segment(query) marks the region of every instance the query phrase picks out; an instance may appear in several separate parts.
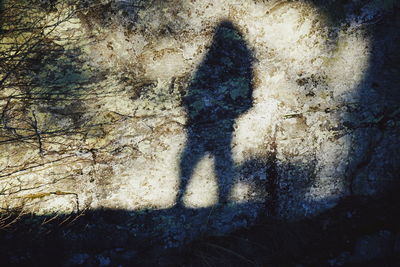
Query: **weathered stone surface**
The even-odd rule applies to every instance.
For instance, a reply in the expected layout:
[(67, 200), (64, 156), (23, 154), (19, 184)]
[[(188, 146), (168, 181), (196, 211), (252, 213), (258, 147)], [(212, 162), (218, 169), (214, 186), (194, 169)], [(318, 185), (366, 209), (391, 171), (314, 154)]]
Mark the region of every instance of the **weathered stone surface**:
[[(10, 108), (1, 119), (6, 121), (4, 132), (13, 127), (19, 136), (27, 136), (26, 141), (1, 136), (1, 207), (5, 209), (21, 207), (38, 215), (105, 209), (129, 211), (132, 218), (106, 222), (105, 228), (95, 229), (94, 234), (113, 227), (120, 227), (129, 234), (142, 234), (147, 238), (157, 237), (164, 247), (176, 247), (205, 233), (219, 235), (252, 224), (260, 213), (284, 219), (298, 219), (313, 215), (332, 207), (342, 198), (351, 194), (378, 195), (399, 180), (399, 102), (397, 55), (399, 36), (395, 33), (400, 21), (389, 21), (390, 12), (381, 7), (350, 3), (340, 15), (324, 9), (319, 2), (249, 1), (142, 1), (139, 9), (133, 5), (135, 1), (111, 1), (110, 11), (116, 9), (107, 22), (94, 19), (96, 10), (83, 10), (79, 17), (60, 24), (50, 35), (61, 39), (53, 42), (63, 50), (28, 73), (38, 83), (36, 97), (46, 96), (46, 100), (24, 103), (15, 99), (9, 104), (6, 99), (12, 92), (1, 92), (0, 108)], [(182, 186), (182, 158), (186, 159), (191, 169), (186, 190)], [(249, 64), (251, 78), (245, 76), (234, 62), (240, 57)], [(227, 203), (219, 203), (219, 194), (231, 183)], [(210, 81), (215, 72), (228, 72), (226, 81)], [(124, 233), (117, 233), (110, 243), (125, 244)], [(72, 264), (86, 260), (86, 254), (76, 254), (70, 259)], [(210, 127), (197, 126), (196, 121), (211, 119), (214, 124)], [(211, 67), (217, 54), (225, 54), (224, 62)], [(105, 266), (110, 259), (101, 255), (92, 259)], [(183, 193), (181, 206), (176, 207), (180, 188)], [(212, 94), (203, 93), (206, 86), (214, 88)], [(221, 21), (228, 21), (233, 25), (218, 27)], [(28, 120), (36, 122), (36, 133), (30, 125)], [(199, 157), (191, 163), (191, 156), (197, 153)], [(240, 43), (238, 52), (233, 40)], [(251, 96), (245, 96), (251, 87)]]

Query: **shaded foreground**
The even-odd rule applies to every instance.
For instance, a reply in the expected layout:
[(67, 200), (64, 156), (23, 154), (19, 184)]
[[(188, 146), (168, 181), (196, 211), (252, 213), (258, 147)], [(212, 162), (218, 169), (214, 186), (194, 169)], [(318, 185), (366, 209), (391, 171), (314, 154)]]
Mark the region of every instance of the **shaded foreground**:
[[(352, 197), (343, 200), (338, 206), (315, 217), (295, 222), (283, 222), (264, 217), (259, 219), (254, 227), (236, 231), (225, 236), (204, 237), (181, 248), (167, 248), (162, 242), (162, 236), (145, 236), (129, 234), (131, 224), (150, 223), (152, 217), (171, 211), (144, 211), (135, 213), (122, 210), (104, 210), (90, 211), (76, 216), (58, 217), (35, 216), (25, 215), (15, 224), (1, 231), (1, 261), (3, 266), (41, 266), (50, 264), (54, 266), (153, 266), (157, 265), (190, 266), (276, 266), (399, 266), (400, 257), (400, 196), (394, 191), (379, 199)], [(183, 211), (176, 209), (176, 217), (181, 213), (209, 213), (211, 209), (187, 210)], [(147, 227), (157, 227), (157, 225), (148, 224)]]

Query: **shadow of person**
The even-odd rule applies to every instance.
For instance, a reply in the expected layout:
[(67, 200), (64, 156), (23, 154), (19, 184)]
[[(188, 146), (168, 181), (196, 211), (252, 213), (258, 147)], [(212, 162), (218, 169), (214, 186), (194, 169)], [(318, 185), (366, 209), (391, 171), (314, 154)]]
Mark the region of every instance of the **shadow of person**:
[(236, 118), (251, 108), (252, 104), (252, 93), (253, 89), (252, 82), (252, 54), (238, 29), (230, 21), (223, 21), (216, 27), (213, 40), (209, 51), (195, 73), (183, 101), (187, 114), (187, 142), (180, 159), (180, 176), (181, 182), (178, 194), (178, 206), (183, 206), (183, 197), (190, 179), (196, 166), (203, 157), (207, 155), (214, 157), (214, 166), (218, 184), (219, 203), (227, 203), (235, 173), (231, 147), (232, 135)]

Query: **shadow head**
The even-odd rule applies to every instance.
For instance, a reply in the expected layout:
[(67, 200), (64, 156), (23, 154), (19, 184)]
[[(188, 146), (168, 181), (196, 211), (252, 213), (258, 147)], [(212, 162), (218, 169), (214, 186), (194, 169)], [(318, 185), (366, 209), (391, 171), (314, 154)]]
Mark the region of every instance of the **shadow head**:
[(195, 119), (196, 117), (200, 120), (204, 119), (211, 120), (232, 119), (249, 110), (252, 106), (253, 78), (253, 54), (239, 29), (232, 22), (224, 20), (220, 22), (215, 29), (213, 39), (206, 55), (196, 71), (191, 82), (186, 95), (184, 103), (189, 115), (189, 119)]

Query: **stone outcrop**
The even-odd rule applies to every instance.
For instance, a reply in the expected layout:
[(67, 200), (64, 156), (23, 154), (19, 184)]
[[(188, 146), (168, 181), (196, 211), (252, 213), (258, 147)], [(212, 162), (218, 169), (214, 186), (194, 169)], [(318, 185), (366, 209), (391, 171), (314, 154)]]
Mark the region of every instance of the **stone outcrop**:
[[(296, 220), (312, 216), (335, 206), (341, 198), (357, 195), (373, 196), (382, 194), (399, 181), (399, 124), (398, 55), (398, 22), (390, 7), (349, 1), (343, 8), (320, 1), (237, 1), (233, 0), (171, 1), (106, 1), (93, 7), (90, 1), (76, 6), (78, 12), (47, 32), (53, 46), (58, 48), (31, 64), (26, 75), (34, 85), (28, 93), (18, 86), (1, 91), (0, 107), (3, 111), (0, 161), (1, 209), (19, 209), (41, 216), (109, 210), (122, 212), (124, 219), (104, 223), (104, 229), (119, 228), (133, 235), (143, 235), (142, 239), (158, 237), (164, 247), (176, 247), (203, 234), (220, 235), (252, 224), (260, 214), (282, 219)], [(60, 18), (52, 11), (45, 17), (50, 23)], [(228, 185), (227, 200), (220, 204), (219, 197)], [(84, 262), (85, 255), (75, 255), (74, 260)], [(182, 168), (189, 168), (190, 177), (184, 177)], [(188, 186), (181, 187), (184, 178)], [(179, 205), (179, 190), (183, 195)]]

